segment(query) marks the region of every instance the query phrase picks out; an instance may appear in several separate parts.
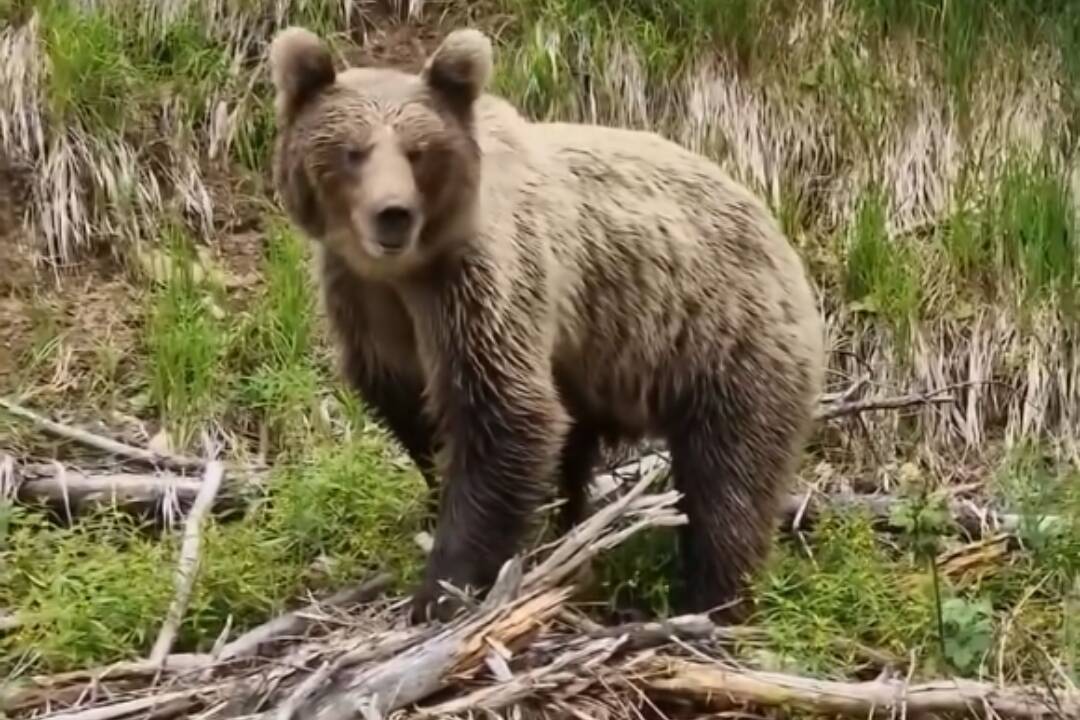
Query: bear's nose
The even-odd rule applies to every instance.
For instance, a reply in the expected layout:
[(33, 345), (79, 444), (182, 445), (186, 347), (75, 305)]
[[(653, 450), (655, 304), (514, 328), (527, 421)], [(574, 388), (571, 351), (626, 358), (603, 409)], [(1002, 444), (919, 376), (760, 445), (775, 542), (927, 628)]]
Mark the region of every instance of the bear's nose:
[(408, 207), (393, 205), (381, 209), (376, 215), (375, 220), (379, 244), (389, 249), (400, 249), (408, 239), (413, 220), (413, 213)]

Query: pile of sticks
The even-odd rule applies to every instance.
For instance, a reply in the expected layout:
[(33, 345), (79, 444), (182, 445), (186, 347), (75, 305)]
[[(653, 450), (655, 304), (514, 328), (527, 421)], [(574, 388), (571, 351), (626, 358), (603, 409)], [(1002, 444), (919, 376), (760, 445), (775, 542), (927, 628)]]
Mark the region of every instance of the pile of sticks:
[[(760, 632), (752, 627), (720, 627), (704, 616), (683, 616), (660, 622), (603, 627), (572, 607), (575, 578), (593, 559), (648, 527), (682, 525), (677, 492), (655, 490), (667, 467), (663, 451), (645, 455), (621, 470), (597, 479), (598, 511), (568, 535), (510, 560), (484, 601), (466, 600), (467, 610), (449, 624), (408, 625), (408, 598), (385, 597), (392, 578), (381, 574), (233, 638), (223, 636), (207, 654), (171, 652), (197, 575), (201, 526), (220, 496), (229, 469), (220, 462), (161, 455), (88, 435), (49, 421), (7, 401), (0, 401), (7, 410), (48, 430), (110, 452), (182, 474), (197, 468), (202, 478), (188, 478), (184, 530), (173, 601), (147, 659), (55, 675), (22, 678), (0, 688), (0, 717), (106, 720), (117, 718), (308, 718), (328, 720), (393, 717), (462, 718), (475, 716), (565, 718), (704, 717), (723, 711), (771, 708), (832, 716), (893, 717), (955, 714), (975, 717), (1080, 718), (1080, 692), (1062, 687), (1004, 687), (962, 679), (914, 683), (887, 663), (878, 679), (865, 682), (828, 681), (759, 670), (737, 662), (735, 648), (759, 642)], [(10, 458), (0, 464), (0, 489), (16, 497), (36, 480), (18, 477)], [(789, 526), (797, 527), (813, 511), (812, 495), (792, 496), (787, 509)], [(108, 491), (98, 488), (95, 500), (124, 500), (116, 474)], [(66, 474), (58, 499), (71, 505), (73, 478)], [(926, 396), (877, 407), (928, 402)], [(874, 499), (847, 498), (874, 508)]]

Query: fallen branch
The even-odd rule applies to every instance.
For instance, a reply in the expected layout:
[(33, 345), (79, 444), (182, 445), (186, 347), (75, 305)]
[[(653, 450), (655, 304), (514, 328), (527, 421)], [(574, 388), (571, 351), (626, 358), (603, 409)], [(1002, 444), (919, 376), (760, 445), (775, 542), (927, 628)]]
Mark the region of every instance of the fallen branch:
[(451, 676), (467, 672), (483, 660), (485, 641), (490, 638), (504, 645), (509, 645), (533, 632), (557, 612), (569, 595), (568, 590), (545, 590), (522, 598), (509, 607), (452, 628), (433, 639), (362, 672), (345, 681), (327, 682), (327, 687), (344, 686), (343, 690), (324, 692), (272, 715), (280, 720), (288, 720), (293, 717), (317, 720), (350, 720), (358, 711), (365, 717), (382, 717), (397, 709), (413, 704), (444, 687)]
[(184, 714), (198, 704), (197, 697), (204, 692), (212, 691), (217, 688), (190, 688), (87, 709), (47, 715), (48, 720), (113, 720), (117, 718), (129, 717), (139, 712), (145, 712), (152, 717), (173, 717)]
[(137, 461), (178, 471), (203, 469), (204, 463), (201, 459), (171, 454), (165, 454), (138, 447), (100, 436), (85, 430), (54, 421), (28, 409), (6, 398), (0, 398), (0, 407), (15, 416), (29, 422), (50, 433), (128, 460)]
[(161, 665), (171, 650), (185, 613), (199, 565), (199, 552), (202, 524), (213, 503), (224, 476), (224, 466), (218, 461), (210, 461), (207, 465), (201, 486), (185, 525), (184, 534), (175, 580), (175, 595), (169, 608), (165, 622), (160, 631), (149, 657), (150, 662)]
[(59, 467), (50, 475), (33, 477), (21, 472), (16, 488), (16, 499), (23, 504), (46, 504), (68, 508), (75, 513), (95, 507), (113, 505), (126, 508), (142, 508), (162, 505), (171, 501), (180, 506), (190, 506), (199, 492), (202, 480), (171, 475), (156, 475), (125, 473), (88, 474), (74, 469)]
[(673, 639), (700, 641), (706, 640), (727, 643), (739, 640), (759, 639), (762, 635), (761, 629), (748, 626), (718, 626), (708, 616), (692, 614), (674, 617), (664, 621), (629, 623), (599, 629), (588, 634), (593, 638), (625, 638), (627, 649), (641, 649), (663, 644)]
[[(809, 499), (804, 493), (785, 497), (781, 510), (783, 516), (782, 529), (787, 530), (801, 529), (804, 523), (809, 523), (824, 510), (859, 511), (866, 512), (880, 523), (887, 524), (891, 522), (892, 512), (905, 499), (887, 494), (823, 494), (813, 493)], [(987, 537), (1002, 533), (1014, 533), (1019, 530), (1024, 520), (1023, 516), (1015, 513), (1001, 512), (981, 506), (970, 500), (949, 497), (945, 501), (945, 506), (952, 521), (972, 537)], [(1063, 519), (1056, 516), (1045, 516), (1040, 519), (1040, 527), (1048, 531), (1063, 523)]]
[(989, 710), (1001, 716), (1019, 718), (1080, 717), (1080, 693), (1061, 691), (1052, 694), (1040, 688), (1010, 688), (961, 679), (910, 684), (902, 680), (881, 679), (868, 682), (840, 682), (814, 679), (785, 674), (747, 670), (675, 659), (657, 660), (655, 669), (660, 677), (646, 679), (646, 688), (655, 693), (693, 699), (715, 710), (728, 709), (745, 704), (769, 707), (798, 708), (812, 713), (866, 717), (897, 717), (982, 712)]

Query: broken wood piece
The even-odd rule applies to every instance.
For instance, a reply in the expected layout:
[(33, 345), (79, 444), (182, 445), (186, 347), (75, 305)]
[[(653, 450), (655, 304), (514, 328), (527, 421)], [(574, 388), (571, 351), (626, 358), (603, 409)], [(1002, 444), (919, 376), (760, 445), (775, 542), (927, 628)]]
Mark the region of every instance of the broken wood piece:
[(856, 717), (894, 717), (968, 713), (974, 708), (990, 710), (1003, 717), (1025, 718), (1080, 717), (1080, 693), (1063, 689), (1051, 693), (1039, 688), (1000, 687), (987, 683), (959, 679), (910, 684), (902, 679), (882, 679), (865, 682), (844, 682), (821, 680), (780, 673), (754, 671), (678, 659), (668, 659), (655, 662), (658, 677), (646, 678), (646, 688), (654, 693), (693, 698), (714, 710), (727, 709), (747, 704), (765, 707), (796, 708), (825, 715), (837, 714)]
[(69, 509), (74, 513), (82, 512), (93, 507), (114, 506), (129, 508), (158, 508), (171, 501), (180, 507), (191, 506), (201, 485), (200, 479), (165, 475), (156, 475), (125, 473), (89, 474), (73, 469), (61, 468), (48, 476), (26, 477), (20, 470), (15, 499), (24, 504), (44, 503)]
[[(878, 522), (887, 524), (891, 522), (892, 512), (905, 498), (886, 494), (824, 494), (815, 492), (808, 502), (805, 493), (787, 496), (781, 503), (782, 530), (791, 530), (794, 519), (805, 505), (805, 511), (800, 520), (800, 524), (811, 521), (824, 510), (837, 511), (864, 511)], [(987, 537), (1003, 533), (1016, 533), (1024, 519), (1018, 514), (998, 511), (980, 507), (970, 501), (950, 497), (944, 501), (951, 520), (971, 536), (976, 538)], [(1061, 522), (1056, 516), (1046, 516), (1040, 521), (1043, 529), (1051, 529)]]

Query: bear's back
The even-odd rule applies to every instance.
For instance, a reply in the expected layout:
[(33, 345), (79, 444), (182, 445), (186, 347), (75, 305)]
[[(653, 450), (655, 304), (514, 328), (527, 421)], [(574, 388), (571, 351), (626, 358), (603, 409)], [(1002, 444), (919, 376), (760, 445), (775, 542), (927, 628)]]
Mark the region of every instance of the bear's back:
[(809, 369), (820, 362), (822, 328), (804, 266), (766, 206), (713, 162), (653, 133), (573, 123), (528, 123), (508, 103), (495, 99), (481, 104), (476, 130), (483, 155), (483, 215), (490, 244), (509, 247), (511, 256), (543, 256), (555, 328), (553, 359), (565, 392), (628, 429), (645, 430), (656, 411), (651, 402), (696, 365), (718, 366), (730, 349), (745, 341), (760, 344), (765, 352)]

